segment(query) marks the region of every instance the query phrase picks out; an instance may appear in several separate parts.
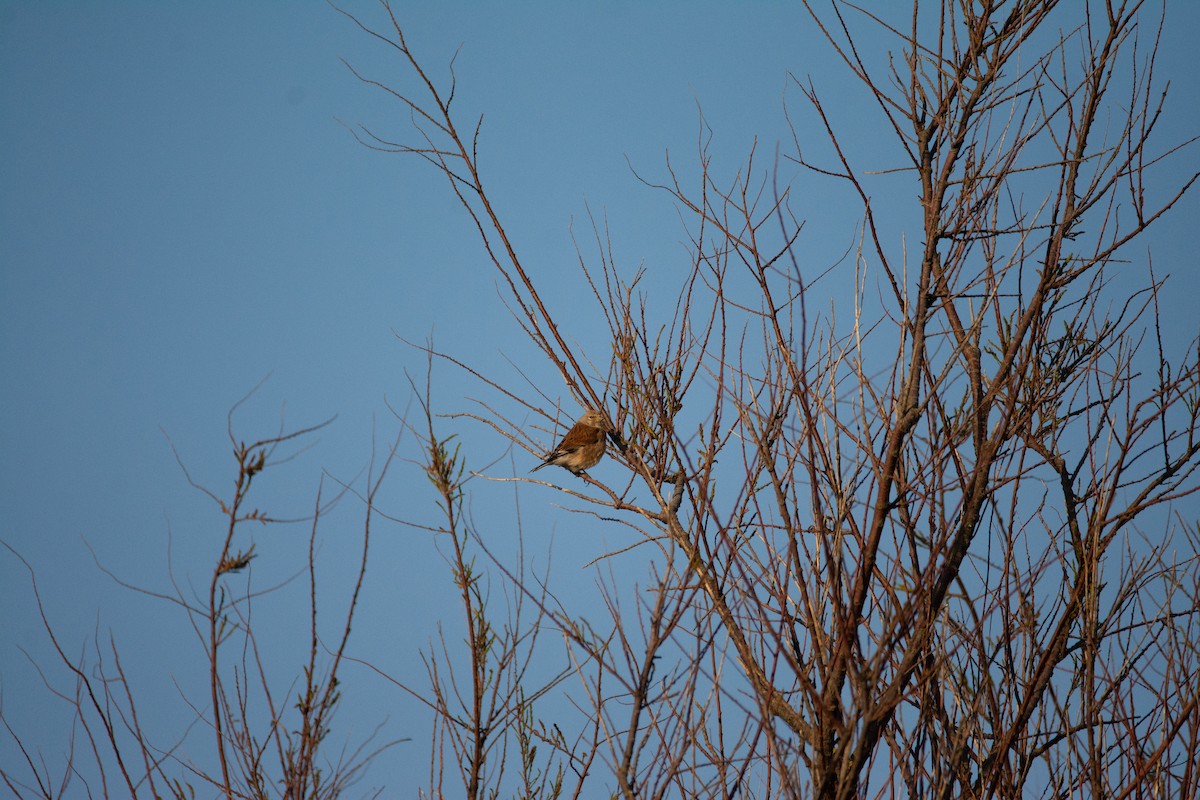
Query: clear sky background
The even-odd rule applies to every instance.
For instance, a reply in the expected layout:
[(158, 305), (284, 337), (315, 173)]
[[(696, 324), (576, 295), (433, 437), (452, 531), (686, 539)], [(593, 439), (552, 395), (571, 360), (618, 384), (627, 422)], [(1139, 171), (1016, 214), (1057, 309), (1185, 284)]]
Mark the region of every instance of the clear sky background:
[[(410, 402), (405, 371), (423, 374), (424, 357), (402, 341), (434, 337), (436, 345), (521, 387), (509, 359), (576, 414), (565, 387), (520, 338), (466, 218), (441, 178), (417, 159), (373, 153), (358, 145), (338, 120), (408, 139), (408, 114), (349, 75), (338, 56), (385, 82), (409, 79), (387, 51), (322, 2), (84, 3), (0, 1), (0, 536), (35, 568), (47, 614), (68, 652), (82, 655), (94, 637), (118, 642), (152, 733), (165, 745), (192, 719), (175, 684), (202, 699), (202, 652), (178, 609), (119, 587), (100, 567), (146, 589), (170, 593), (169, 563), (181, 587), (202, 586), (222, 540), (222, 519), (209, 500), (187, 485), (164, 431), (197, 481), (226, 496), (236, 475), (225, 430), (229, 408), (266, 376), (270, 379), (234, 416), (235, 433), (248, 439), (307, 425), (338, 415), (311, 450), (265, 477), (256, 502), (279, 517), (307, 515), (323, 472), (351, 482), (399, 429), (391, 411)], [(757, 137), (764, 161), (787, 136), (783, 107), (803, 108), (787, 72), (812, 80), (854, 147), (888, 167), (874, 110), (794, 3), (396, 3), (414, 50), (439, 80), (456, 49), (461, 121), (485, 114), (480, 160), (488, 187), (529, 267), (580, 346), (603, 365), (609, 353), (601, 318), (581, 305), (572, 230), (589, 245), (587, 210), (607, 215), (620, 269), (648, 268), (647, 290), (670, 301), (688, 261), (678, 215), (666, 196), (640, 185), (629, 169), (660, 179), (667, 151), (692, 174), (703, 109), (718, 170), (731, 176)], [(380, 526), (352, 653), (423, 688), (418, 651), (453, 611), (450, 575), (430, 534), (395, 524)], [(49, 693), (32, 662), (52, 663), (24, 567), (0, 550), (0, 686), (5, 717), (53, 762), (69, 736), (70, 709)], [(344, 673), (346, 702), (334, 732), (359, 741), (382, 722), (381, 740), (412, 737), (374, 767), (360, 788), (386, 785), (404, 796), (427, 779), (429, 715), (401, 692), (362, 667)], [(532, 487), (518, 499), (532, 563), (544, 569), (553, 546), (552, 575), (564, 597), (585, 607), (599, 596), (587, 563), (625, 535), (565, 512), (561, 495)], [(1200, 130), (1196, 3), (1174, 2), (1157, 70), (1173, 81), (1163, 140), (1179, 140)], [(1196, 331), (1195, 195), (1151, 239), (1156, 272), (1173, 275), (1164, 311), (1185, 339)], [(318, 535), (332, 620), (345, 594), (361, 525), (361, 507), (349, 499), (332, 514)], [(796, 210), (811, 219), (806, 244), (827, 263), (845, 250), (861, 215), (854, 202), (802, 188)], [(298, 673), (307, 614), (304, 587), (293, 586), (260, 604), (259, 618), (287, 676)], [(245, 530), (257, 547), (253, 585), (266, 586), (303, 568), (307, 524)], [(464, 437), (471, 466), (498, 475), (523, 474), (535, 462), (461, 420), (446, 420), (443, 431)], [(516, 552), (512, 486), (480, 483), (474, 518), (504, 558)], [(383, 510), (408, 520), (436, 521), (429, 485), (413, 466), (401, 463), (382, 493)], [(476, 411), (472, 398), (494, 399), (475, 381), (443, 365), (434, 374), (435, 402), (443, 412)], [(382, 28), (386, 20), (374, 3), (354, 2), (348, 7)], [(44, 674), (60, 690), (71, 684), (53, 664)], [(12, 742), (2, 741), (0, 759), (13, 765)], [(208, 731), (192, 731), (200, 753)]]

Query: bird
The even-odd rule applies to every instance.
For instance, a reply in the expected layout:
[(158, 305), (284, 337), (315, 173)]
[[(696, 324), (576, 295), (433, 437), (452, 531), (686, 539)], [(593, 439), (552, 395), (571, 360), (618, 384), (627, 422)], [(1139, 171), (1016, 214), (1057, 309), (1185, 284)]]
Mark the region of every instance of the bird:
[(597, 464), (606, 452), (605, 433), (609, 427), (603, 416), (597, 410), (587, 409), (572, 428), (567, 432), (557, 447), (546, 454), (542, 463), (532, 469), (531, 473), (548, 465), (561, 466), (577, 476), (584, 474), (585, 470)]

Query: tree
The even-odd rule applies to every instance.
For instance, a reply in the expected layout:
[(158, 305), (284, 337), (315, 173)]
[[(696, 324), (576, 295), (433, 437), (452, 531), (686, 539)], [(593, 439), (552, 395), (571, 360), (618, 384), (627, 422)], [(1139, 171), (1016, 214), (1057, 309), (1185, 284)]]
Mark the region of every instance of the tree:
[[(575, 348), (508, 235), (479, 168), (481, 123), (461, 128), (451, 83), (439, 86), (407, 43), (404, 27), (386, 0), (387, 30), (350, 18), (397, 53), (408, 74), (398, 82), (354, 73), (411, 111), (415, 141), (356, 130), (368, 148), (419, 156), (442, 172), (479, 234), (520, 326), (585, 407), (604, 409), (627, 484), (567, 483), (564, 491), (598, 515), (639, 531), (653, 581), (630, 614), (615, 598), (603, 630), (553, 603), (536, 583), (514, 578), (539, 611), (532, 627), (497, 634), (472, 580), (457, 571), (472, 622), (474, 693), (454, 698), (436, 673), (433, 703), (473, 798), (505, 770), (499, 742), (516, 735), (527, 772), (537, 736), (551, 751), (540, 774), (558, 775), (547, 795), (591, 796), (596, 780), (625, 797), (706, 796), (1191, 796), (1200, 780), (1200, 661), (1197, 646), (1200, 526), (1176, 502), (1195, 494), (1200, 455), (1198, 342), (1172, 347), (1157, 309), (1163, 281), (1133, 247), (1197, 180), (1177, 173), (1183, 143), (1160, 143), (1154, 134), (1167, 96), (1154, 74), (1157, 34), (1142, 3), (926, 3), (894, 18), (843, 2), (806, 7), (834, 53), (867, 90), (889, 139), (885, 175), (859, 164), (844, 147), (817, 87), (793, 80), (827, 137), (831, 159), (816, 159), (796, 127), (787, 152), (764, 166), (753, 150), (731, 181), (721, 183), (702, 140), (699, 176), (682, 177), (669, 159), (660, 188), (687, 214), (692, 259), (673, 313), (657, 314), (613, 263), (606, 230), (593, 221), (597, 256), (580, 259), (584, 277), (608, 324), (613, 347), (605, 376), (589, 368), (598, 356)], [(525, 700), (550, 688), (519, 686), (532, 631), (550, 622), (572, 643), (570, 666), (594, 724), (573, 737), (529, 714)], [(857, 197), (862, 233), (843, 264), (808, 264), (803, 223), (792, 211), (793, 188), (777, 179), (787, 164)], [(461, 523), (464, 498), (431, 422), (426, 439), (450, 534), (462, 549), (479, 543)], [(474, 373), (507, 404), (554, 421), (548, 404), (442, 353), (436, 354)], [(837, 280), (854, 281), (854, 308), (821, 309), (813, 288)], [(538, 444), (491, 406), (474, 418), (536, 455)], [(916, 192), (912, 210), (876, 201), (877, 184), (900, 175)], [(863, 26), (878, 26), (895, 42), (885, 61), (857, 46)], [(481, 713), (487, 674), (508, 675), (518, 686)], [(887, 233), (908, 210), (920, 221), (904, 240)], [(445, 773), (436, 770), (431, 794), (441, 797)]]
[[(462, 641), (448, 633), (425, 652), (428, 683), (370, 664), (432, 710), (430, 797), (626, 797), (1195, 797), (1200, 780), (1200, 525), (1190, 503), (1200, 484), (1200, 338), (1180, 347), (1158, 310), (1164, 281), (1137, 247), (1196, 181), (1184, 142), (1157, 141), (1167, 93), (1154, 74), (1158, 32), (1142, 2), (1070, 4), (1039, 0), (914, 5), (895, 18), (842, 2), (807, 10), (839, 60), (871, 97), (887, 140), (869, 163), (847, 145), (818, 86), (792, 79), (824, 137), (815, 143), (797, 120), (790, 143), (765, 160), (755, 147), (727, 180), (701, 137), (694, 176), (669, 159), (658, 177), (641, 179), (683, 210), (691, 247), (678, 298), (663, 313), (616, 264), (606, 226), (593, 219), (594, 249), (580, 247), (581, 280), (607, 323), (612, 352), (588, 354), (572, 342), (567, 314), (547, 302), (487, 190), (477, 154), (487, 141), (481, 122), (461, 127), (453, 83), (439, 83), (409, 46), (404, 26), (385, 0), (382, 28), (342, 12), (400, 58), (402, 75), (381, 79), (350, 69), (412, 114), (415, 139), (355, 130), (368, 148), (418, 156), (441, 173), (475, 229), (527, 340), (565, 381), (579, 405), (601, 411), (621, 483), (570, 475), (510, 478), (481, 471), (450, 426), (475, 422), (535, 456), (577, 415), (429, 343), (427, 361), (469, 370), (492, 395), (473, 411), (441, 417), (429, 382), (412, 384), (421, 414), (402, 418), (443, 519), (434, 528), (458, 597)], [(398, 442), (366, 480), (359, 568), (331, 635), (321, 635), (310, 537), (308, 655), (285, 701), (259, 650), (250, 609), (259, 592), (231, 584), (254, 555), (234, 539), (241, 526), (272, 521), (249, 500), (251, 483), (307, 431), (244, 442), (230, 427), (237, 476), (228, 498), (206, 489), (228, 525), (202, 592), (166, 595), (191, 621), (209, 672), (195, 715), (214, 752), (206, 762), (144, 733), (115, 642), (93, 645), (95, 666), (68, 654), (45, 624), (74, 688), (65, 690), (102, 781), (94, 794), (342, 797), (373, 756), (369, 743), (330, 762), (323, 754), (364, 574), (381, 475), (397, 462)], [(492, 555), (472, 519), (469, 481), (475, 476), (555, 488), (602, 523), (631, 532), (632, 546), (597, 555), (607, 618), (561, 602), (550, 578)], [(800, 188), (853, 197), (858, 234), (841, 262), (814, 264), (795, 198)], [(60, 796), (77, 771), (73, 741), (60, 780), (25, 749), (27, 778), (0, 767), (7, 788), (23, 796)], [(619, 559), (637, 564), (646, 580), (631, 588), (602, 570)], [(891, 37), (886, 57), (862, 48), (866, 29)], [(853, 285), (851, 306), (826, 302), (825, 286)], [(330, 502), (318, 493), (312, 516), (313, 536)], [(537, 431), (516, 423), (523, 413), (547, 422)]]
[[(107, 575), (125, 588), (177, 607), (194, 636), (207, 679), (200, 685), (179, 685), (179, 692), (195, 715), (165, 742), (138, 719), (148, 703), (137, 681), (129, 678), (119, 645), (110, 632), (107, 643), (97, 634), (79, 657), (71, 655), (48, 618), (33, 568), (8, 543), (3, 544), (26, 568), (42, 622), (58, 663), (35, 664), (50, 694), (74, 708), (73, 729), (65, 744), (65, 764), (51, 766), (0, 713), (0, 721), (16, 744), (23, 763), (0, 766), (0, 779), (14, 797), (73, 797), (82, 790), (87, 796), (109, 796), (195, 798), (198, 790), (230, 798), (279, 797), (294, 800), (340, 797), (357, 781), (373, 759), (396, 742), (376, 744), (370, 735), (339, 753), (325, 742), (341, 698), (341, 672), (367, 566), (372, 522), (377, 516), (374, 499), (390, 464), (390, 456), (367, 474), (359, 560), (343, 613), (329, 608), (339, 603), (323, 595), (324, 613), (334, 612), (334, 625), (318, 624), (316, 535), (327, 511), (350, 489), (344, 486), (330, 498), (321, 486), (316, 493), (307, 542), (308, 635), (299, 642), (303, 660), (295, 674), (260, 640), (264, 630), (252, 620), (267, 596), (280, 593), (281, 585), (264, 589), (236, 579), (256, 557), (254, 545), (243, 545), (246, 527), (287, 522), (251, 504), (254, 478), (295, 458), (297, 446), (329, 422), (248, 442), (235, 435), (234, 414), (245, 398), (229, 411), (228, 435), (235, 467), (232, 493), (226, 497), (196, 482), (176, 452), (186, 480), (213, 503), (225, 523), (210, 566), (199, 587), (169, 567), (171, 593), (158, 592), (130, 583), (102, 566)], [(189, 736), (195, 727), (209, 736), (209, 748)], [(162, 647), (175, 644), (165, 635)], [(56, 666), (66, 677), (57, 681)]]

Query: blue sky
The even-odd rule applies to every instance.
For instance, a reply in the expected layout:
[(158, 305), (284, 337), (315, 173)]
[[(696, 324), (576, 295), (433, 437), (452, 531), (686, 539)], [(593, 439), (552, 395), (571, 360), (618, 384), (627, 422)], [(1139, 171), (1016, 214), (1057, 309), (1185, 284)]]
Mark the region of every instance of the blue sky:
[[(195, 679), (199, 651), (178, 610), (118, 587), (94, 562), (143, 587), (169, 592), (167, 542), (178, 578), (200, 584), (220, 539), (221, 519), (206, 498), (187, 486), (163, 431), (197, 480), (224, 494), (234, 479), (225, 430), (228, 409), (267, 375), (271, 377), (234, 419), (245, 439), (272, 434), (281, 417), (297, 428), (337, 415), (312, 450), (267, 477), (262, 501), (284, 517), (306, 515), (322, 471), (350, 481), (398, 428), (389, 410), (409, 401), (405, 370), (421, 374), (424, 358), (401, 341), (434, 337), (439, 348), (503, 371), (508, 358), (541, 382), (558, 380), (519, 337), (467, 221), (441, 179), (417, 160), (368, 152), (338, 122), (364, 123), (387, 135), (408, 136), (408, 115), (349, 75), (338, 56), (386, 82), (403, 74), (389, 55), (324, 3), (37, 3), (0, 0), (0, 455), (0, 536), (35, 567), (51, 621), (72, 653), (111, 631), (145, 687), (148, 722), (157, 731), (184, 717), (172, 679)], [(454, 52), (463, 117), (485, 114), (481, 165), (511, 234), (554, 305), (571, 308), (578, 280), (571, 229), (587, 244), (587, 209), (608, 216), (620, 267), (649, 269), (649, 290), (672, 299), (674, 268), (687, 263), (683, 231), (668, 198), (639, 184), (628, 167), (661, 178), (664, 154), (693, 165), (702, 107), (719, 169), (736, 170), (756, 136), (766, 156), (786, 134), (783, 107), (788, 70), (811, 78), (860, 152), (871, 154), (876, 141), (873, 112), (795, 4), (451, 3), (399, 8), (417, 54), (439, 79)], [(355, 652), (420, 683), (416, 648), (435, 635), (450, 581), (430, 537), (394, 525), (383, 530), (373, 560)], [(26, 656), (45, 660), (47, 645), (22, 567), (0, 551), (0, 590), (6, 623), (0, 646), (0, 683), (6, 716), (52, 758), (66, 736), (66, 710), (51, 700)], [(336, 725), (353, 737), (386, 718), (386, 737), (414, 737), (371, 772), (365, 784), (407, 791), (424, 779), (428, 717), (402, 695), (363, 672), (348, 673), (347, 708)], [(602, 550), (588, 535), (603, 535), (562, 510), (556, 497), (530, 490), (519, 497), (529, 545), (553, 550), (567, 593), (594, 602), (594, 580), (580, 569)], [(1173, 79), (1166, 137), (1200, 129), (1194, 34), (1200, 15), (1191, 3), (1175, 3), (1157, 69)], [(1156, 271), (1177, 276), (1166, 310), (1188, 336), (1195, 332), (1194, 196), (1185, 201), (1153, 240)], [(304, 525), (256, 530), (256, 586), (292, 574), (303, 564)], [(859, 219), (852, 203), (839, 218), (838, 198), (803, 193), (799, 208), (819, 225), (810, 246), (832, 254), (843, 252)], [(354, 553), (358, 509), (344, 502), (319, 536), (333, 594)], [(385, 510), (429, 522), (434, 510), (423, 477), (401, 464), (385, 493)], [(435, 400), (447, 411), (473, 410), (482, 387), (449, 368), (435, 372)], [(501, 549), (516, 547), (502, 515), (515, 502), (510, 488), (481, 487), (477, 522), (491, 526)], [(261, 610), (286, 651), (285, 630), (303, 614), (302, 593)], [(601, 320), (583, 313), (568, 332), (598, 358), (608, 358)], [(506, 456), (497, 443), (480, 437), (473, 464)], [(364, 1), (349, 8), (382, 25), (380, 9)], [(510, 472), (522, 473), (531, 458), (515, 452)], [(575, 413), (562, 385), (547, 389)]]

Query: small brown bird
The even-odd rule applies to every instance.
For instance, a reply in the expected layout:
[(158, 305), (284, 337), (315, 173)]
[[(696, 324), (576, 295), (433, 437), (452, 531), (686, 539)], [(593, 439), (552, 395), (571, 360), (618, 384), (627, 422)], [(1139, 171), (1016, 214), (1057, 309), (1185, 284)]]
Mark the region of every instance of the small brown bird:
[(542, 463), (530, 471), (536, 471), (547, 465), (561, 466), (577, 476), (600, 461), (605, 452), (605, 432), (609, 428), (603, 417), (598, 411), (588, 409), (578, 421), (566, 434), (558, 446), (546, 454)]

